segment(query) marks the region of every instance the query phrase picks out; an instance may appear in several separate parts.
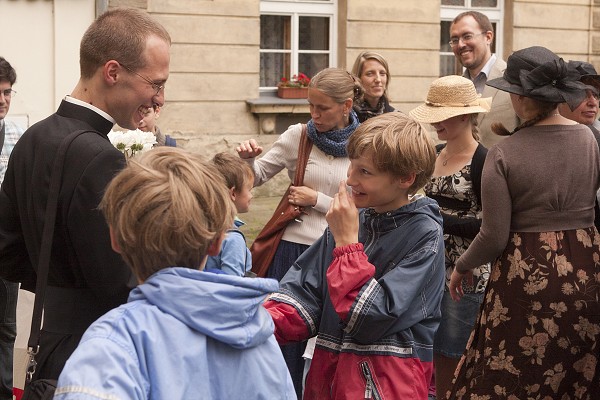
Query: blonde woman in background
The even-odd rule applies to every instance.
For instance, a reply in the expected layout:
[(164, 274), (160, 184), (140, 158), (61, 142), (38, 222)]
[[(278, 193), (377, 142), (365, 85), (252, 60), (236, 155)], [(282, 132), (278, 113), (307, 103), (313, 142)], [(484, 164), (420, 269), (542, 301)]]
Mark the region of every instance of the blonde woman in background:
[(364, 96), (363, 100), (355, 103), (353, 107), (358, 116), (360, 123), (374, 116), (389, 112), (396, 110), (390, 105), (387, 92), (389, 84), (391, 78), (388, 64), (385, 58), (377, 52), (365, 51), (358, 55), (352, 69), (352, 73), (359, 78), (364, 89)]

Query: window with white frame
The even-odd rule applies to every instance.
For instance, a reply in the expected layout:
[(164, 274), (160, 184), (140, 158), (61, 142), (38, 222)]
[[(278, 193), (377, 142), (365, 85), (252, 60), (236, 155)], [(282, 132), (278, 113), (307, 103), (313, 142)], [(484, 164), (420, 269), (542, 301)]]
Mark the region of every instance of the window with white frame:
[(490, 20), (494, 29), (494, 39), (491, 49), (492, 53), (496, 53), (502, 56), (503, 18), (502, 20), (503, 0), (441, 0), (440, 18), (441, 22), (440, 45), (440, 76), (444, 76), (454, 74), (462, 74), (462, 67), (456, 59), (449, 43), (450, 39), (449, 29), (453, 19), (460, 13), (471, 10), (480, 12), (486, 15)]
[(337, 0), (262, 0), (260, 4), (260, 87), (261, 91), (274, 90), (282, 77), (289, 78), (300, 73), (313, 77), (319, 70), (335, 65), (335, 59), (334, 44), (336, 39), (337, 23), (336, 16)]

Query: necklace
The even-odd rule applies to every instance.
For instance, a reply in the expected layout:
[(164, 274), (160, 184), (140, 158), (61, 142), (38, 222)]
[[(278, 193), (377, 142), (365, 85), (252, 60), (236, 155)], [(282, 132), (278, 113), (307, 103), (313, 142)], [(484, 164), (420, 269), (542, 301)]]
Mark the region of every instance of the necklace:
[[(456, 155), (463, 153), (465, 149), (467, 149), (470, 145), (470, 144), (466, 146), (465, 146), (459, 151), (450, 155), (449, 156), (444, 158), (443, 162), (443, 166), (446, 166), (449, 160)], [(447, 154), (448, 152), (445, 147), (444, 150), (445, 150)]]

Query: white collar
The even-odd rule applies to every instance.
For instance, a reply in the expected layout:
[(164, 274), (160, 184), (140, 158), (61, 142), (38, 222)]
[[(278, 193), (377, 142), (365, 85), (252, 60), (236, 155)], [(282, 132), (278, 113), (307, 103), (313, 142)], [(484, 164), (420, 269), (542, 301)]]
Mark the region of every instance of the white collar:
[(497, 57), (495, 53), (493, 53), (488, 61), (484, 66), (480, 72), (480, 73), (484, 73), (487, 79), (489, 77), (491, 70), (497, 59)]
[(66, 101), (89, 109), (95, 112), (103, 117), (109, 121), (114, 125), (116, 122), (110, 115), (97, 107), (93, 105), (76, 98), (69, 95), (68, 95), (63, 99)]

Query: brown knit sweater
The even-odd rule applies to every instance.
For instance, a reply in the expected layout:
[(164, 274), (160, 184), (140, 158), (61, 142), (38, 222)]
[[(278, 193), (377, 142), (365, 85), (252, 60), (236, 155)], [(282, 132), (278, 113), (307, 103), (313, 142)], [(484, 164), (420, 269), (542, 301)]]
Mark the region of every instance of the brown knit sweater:
[(456, 263), (457, 270), (463, 272), (487, 262), (491, 262), (502, 253), (509, 240), (510, 232), (545, 232), (592, 227), (594, 220), (594, 204), (596, 192), (600, 185), (600, 155), (596, 141), (589, 128), (583, 125), (541, 125), (522, 129), (491, 148), (488, 153), (482, 175), (482, 225), (479, 233), (467, 250)]

